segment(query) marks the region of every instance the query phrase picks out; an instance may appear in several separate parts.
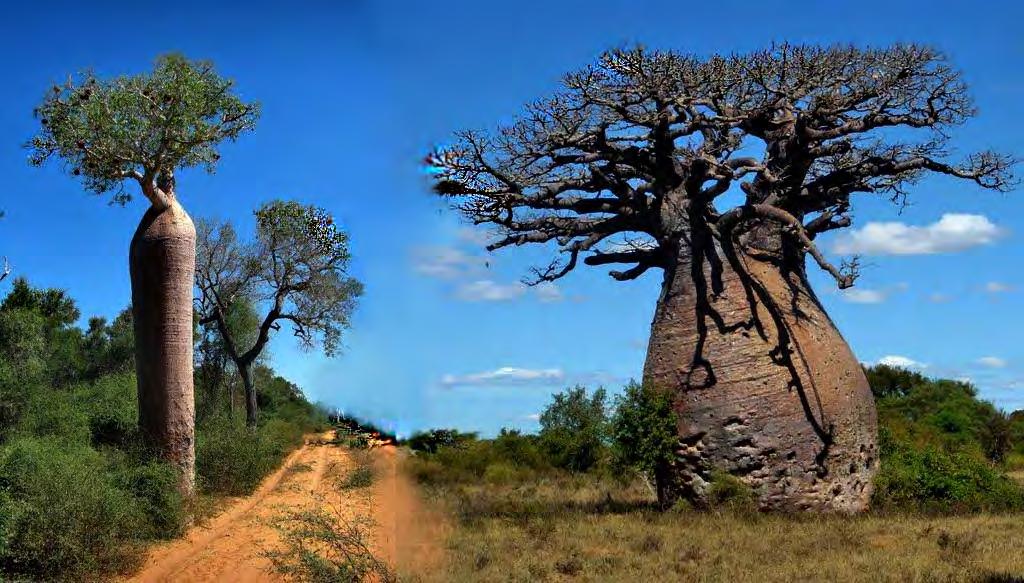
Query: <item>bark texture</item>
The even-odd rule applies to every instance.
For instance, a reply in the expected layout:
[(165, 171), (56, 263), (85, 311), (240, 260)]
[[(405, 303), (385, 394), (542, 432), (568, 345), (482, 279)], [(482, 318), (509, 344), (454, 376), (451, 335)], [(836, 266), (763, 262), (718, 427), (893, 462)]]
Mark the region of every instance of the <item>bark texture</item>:
[(173, 202), (161, 211), (152, 206), (144, 216), (131, 242), (130, 258), (139, 404), (139, 424), (144, 438), (157, 455), (176, 466), (180, 472), (179, 488), (185, 496), (194, 493), (195, 452), (194, 448), (193, 323), (193, 292), (196, 232), (192, 220), (177, 202)]
[(734, 474), (755, 490), (761, 509), (857, 512), (867, 507), (877, 466), (876, 415), (873, 399), (861, 366), (808, 285), (801, 251), (783, 248), (781, 236), (769, 235), (764, 243), (724, 249), (707, 237), (704, 250), (681, 242), (675, 264), (666, 269), (662, 292), (655, 314), (644, 374), (646, 383), (675, 392), (678, 416), (679, 444), (674, 464), (661, 473), (662, 488), (670, 498), (682, 497), (703, 505), (713, 469)]
[(256, 390), (252, 373), (252, 362), (247, 363), (236, 363), (243, 381), (245, 402), (246, 404), (246, 423), (249, 428), (255, 429), (258, 424), (258, 403)]

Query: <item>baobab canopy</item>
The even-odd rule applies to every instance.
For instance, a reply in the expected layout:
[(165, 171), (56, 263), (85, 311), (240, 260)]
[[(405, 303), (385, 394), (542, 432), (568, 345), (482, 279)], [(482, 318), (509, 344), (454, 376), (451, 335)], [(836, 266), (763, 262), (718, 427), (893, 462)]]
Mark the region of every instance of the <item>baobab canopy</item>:
[[(778, 223), (844, 288), (852, 284), (857, 263), (839, 267), (829, 264), (813, 243), (817, 234), (851, 225), (851, 194), (868, 193), (903, 202), (909, 187), (928, 172), (974, 181), (983, 188), (1003, 191), (1011, 186), (1010, 158), (988, 150), (955, 157), (949, 147), (950, 131), (975, 113), (960, 75), (941, 53), (925, 46), (899, 45), (883, 49), (783, 45), (759, 52), (706, 58), (640, 48), (607, 52), (597, 63), (565, 76), (560, 91), (530, 104), (516, 121), (491, 133), (460, 131), (457, 142), (431, 155), (429, 163), (436, 168), (436, 192), (454, 199), (459, 210), (473, 222), (499, 226), (503, 236), (489, 245), (490, 250), (528, 243), (556, 242), (563, 258), (535, 272), (534, 281), (555, 280), (575, 268), (582, 253), (587, 265), (628, 264), (628, 269), (610, 272), (617, 279), (633, 279), (653, 267), (664, 267), (668, 241), (679, 236), (678, 210), (700, 216), (716, 238), (766, 220)], [(738, 187), (745, 199), (742, 205), (722, 213), (718, 197)]]
[(220, 77), (208, 61), (191, 61), (180, 55), (173, 54), (159, 57), (151, 73), (102, 79), (90, 72), (53, 86), (35, 112), (42, 129), (29, 143), (32, 164), (40, 165), (53, 156), (60, 157), (71, 174), (81, 176), (86, 188), (98, 194), (112, 193), (113, 200), (123, 204), (133, 196), (122, 187), (125, 179), (136, 181), (152, 204), (162, 206), (163, 191), (172, 190), (175, 169), (201, 166), (211, 173), (219, 156), (216, 145), (225, 140), (232, 140), (254, 127), (259, 111), (258, 104), (245, 102), (232, 93), (232, 81)]

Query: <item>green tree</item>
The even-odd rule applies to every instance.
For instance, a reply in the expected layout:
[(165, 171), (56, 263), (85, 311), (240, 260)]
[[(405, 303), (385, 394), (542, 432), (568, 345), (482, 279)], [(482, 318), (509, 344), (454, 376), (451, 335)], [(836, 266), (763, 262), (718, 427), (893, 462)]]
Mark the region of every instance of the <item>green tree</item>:
[(11, 290), (0, 305), (0, 313), (12, 314), (16, 312), (25, 312), (34, 314), (41, 318), (44, 348), (42, 352), (47, 383), (57, 387), (63, 387), (78, 380), (82, 376), (85, 366), (83, 348), (83, 339), (81, 331), (74, 325), (81, 314), (74, 301), (64, 290), (33, 288), (23, 276), (14, 280)]
[(670, 495), (664, 487), (668, 482), (670, 468), (678, 443), (675, 413), (672, 406), (672, 395), (631, 381), (626, 387), (624, 393), (616, 398), (614, 414), (611, 421), (611, 442), (616, 465), (639, 472), (649, 486), (653, 481), (659, 502), (663, 505), (669, 503)]
[(606, 409), (606, 391), (600, 387), (588, 397), (584, 387), (576, 386), (554, 396), (553, 400), (540, 415), (539, 421), (541, 428), (539, 435), (541, 444), (551, 458), (553, 465), (573, 471), (584, 472), (596, 465), (602, 458), (607, 446), (608, 421)]
[[(226, 344), (217, 328), (216, 321), (199, 324), (200, 337), (197, 347), (197, 396), (200, 400), (197, 404), (197, 418), (201, 419), (226, 409), (230, 416), (234, 416), (236, 401), (235, 395), (238, 384), (232, 376), (237, 374)], [(239, 345), (250, 346), (254, 344), (258, 335), (260, 319), (252, 300), (243, 296), (229, 305), (226, 311), (226, 328), (231, 338), (236, 338)], [(261, 354), (256, 361), (266, 360), (266, 354)]]
[[(196, 308), (202, 324), (215, 324), (229, 356), (242, 379), (246, 397), (246, 419), (250, 428), (257, 424), (258, 399), (252, 368), (274, 333), (285, 323), (305, 348), (320, 346), (327, 356), (338, 354), (343, 331), (349, 327), (351, 314), (362, 291), (361, 283), (347, 274), (349, 258), (348, 238), (325, 209), (288, 201), (275, 201), (262, 205), (256, 212), (256, 242), (243, 246), (231, 224), (200, 221), (196, 285), (199, 291)], [(254, 337), (246, 337), (231, 329), (229, 316), (234, 305), (241, 301), (258, 302), (264, 311)]]
[(103, 80), (90, 72), (52, 87), (35, 111), (41, 131), (28, 142), (32, 164), (41, 165), (52, 158), (63, 161), (65, 169), (82, 180), (86, 189), (99, 194), (110, 193), (114, 202), (125, 204), (133, 196), (124, 183), (134, 183), (149, 202), (129, 249), (141, 430), (153, 450), (180, 469), (182, 493), (190, 494), (194, 486), (194, 443), (192, 329), (192, 291), (195, 263), (195, 232), (193, 223), (179, 202), (175, 174), (183, 168), (202, 167), (211, 173), (220, 157), (216, 147), (225, 140), (233, 140), (254, 126), (259, 108), (234, 96), (232, 82), (219, 76), (210, 62), (189, 60), (179, 54), (159, 57), (152, 72)]

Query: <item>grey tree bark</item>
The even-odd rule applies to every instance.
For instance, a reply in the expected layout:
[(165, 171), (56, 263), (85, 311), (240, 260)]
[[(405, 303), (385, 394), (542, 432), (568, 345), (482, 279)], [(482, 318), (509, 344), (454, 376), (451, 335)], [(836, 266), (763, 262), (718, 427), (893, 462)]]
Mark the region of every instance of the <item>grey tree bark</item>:
[(172, 198), (169, 205), (162, 208), (153, 206), (145, 213), (131, 242), (129, 263), (131, 276), (139, 407), (139, 426), (146, 444), (161, 458), (175, 466), (179, 472), (179, 490), (187, 496), (193, 495), (195, 481), (193, 351), (193, 292), (196, 232), (192, 220), (180, 205)]
[(674, 392), (678, 421), (679, 441), (673, 466), (658, 472), (659, 490), (669, 501), (679, 497), (705, 504), (713, 468), (726, 471), (753, 487), (762, 509), (857, 512), (867, 508), (877, 467), (876, 416), (873, 397), (858, 361), (824, 310), (807, 282), (802, 251), (788, 244), (776, 229), (763, 229), (736, 246), (696, 234), (679, 243), (675, 264), (666, 268), (662, 290), (655, 313), (644, 373), (645, 383)]

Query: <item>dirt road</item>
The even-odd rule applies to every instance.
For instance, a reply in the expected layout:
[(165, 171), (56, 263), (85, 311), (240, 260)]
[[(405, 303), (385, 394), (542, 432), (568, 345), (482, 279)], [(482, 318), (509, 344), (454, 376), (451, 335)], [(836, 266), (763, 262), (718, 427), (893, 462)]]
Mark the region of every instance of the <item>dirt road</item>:
[(441, 547), (444, 527), (438, 517), (429, 515), (420, 503), (416, 490), (398, 469), (402, 452), (390, 446), (370, 450), (376, 469), (376, 480), (370, 488), (341, 489), (337, 482), (356, 466), (352, 451), (324, 443), (331, 438), (329, 433), (320, 440), (313, 440), (291, 454), (279, 470), (265, 480), (253, 495), (239, 499), (204, 525), (193, 528), (184, 538), (154, 547), (140, 572), (129, 580), (139, 582), (188, 581), (255, 582), (281, 580), (270, 570), (271, 564), (261, 553), (280, 545), (278, 533), (272, 526), (272, 520), (286, 510), (295, 510), (327, 502), (350, 518), (370, 515), (377, 524), (372, 538), (376, 553), (402, 573), (414, 573), (435, 568), (443, 558)]

